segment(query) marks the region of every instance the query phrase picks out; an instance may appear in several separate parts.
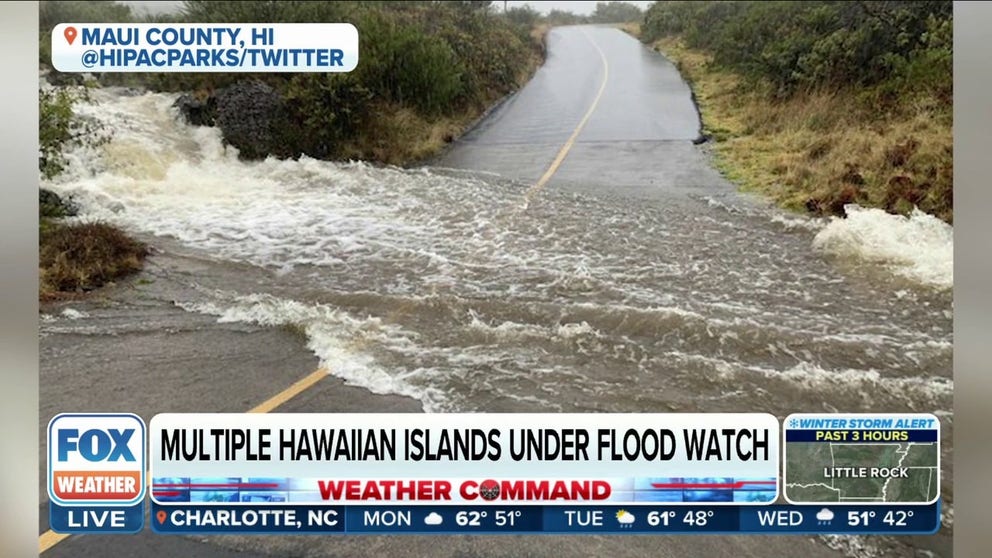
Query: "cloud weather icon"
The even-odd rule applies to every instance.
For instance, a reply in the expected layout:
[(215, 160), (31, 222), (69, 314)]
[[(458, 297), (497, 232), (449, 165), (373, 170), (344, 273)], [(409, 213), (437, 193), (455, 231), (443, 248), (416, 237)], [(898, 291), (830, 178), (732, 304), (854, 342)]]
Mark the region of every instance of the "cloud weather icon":
[(427, 525), (439, 525), (443, 523), (443, 517), (439, 514), (435, 512), (432, 512), (425, 517), (424, 522)]
[(819, 522), (824, 523), (829, 523), (834, 519), (834, 514), (829, 508), (823, 508), (818, 511), (815, 517)]
[(632, 524), (636, 519), (634, 515), (629, 512), (625, 510), (621, 510), (617, 512), (616, 517), (617, 521), (621, 524)]

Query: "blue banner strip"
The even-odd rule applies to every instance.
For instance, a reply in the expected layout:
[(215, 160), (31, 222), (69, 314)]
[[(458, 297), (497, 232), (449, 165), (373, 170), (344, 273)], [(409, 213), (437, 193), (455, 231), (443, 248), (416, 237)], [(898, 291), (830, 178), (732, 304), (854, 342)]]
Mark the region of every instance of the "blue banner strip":
[(786, 429), (785, 434), (785, 442), (876, 442), (880, 443), (917, 442), (937, 442), (938, 431), (931, 429), (898, 429), (884, 430), (872, 429), (868, 430), (856, 429), (840, 429), (836, 430), (828, 429), (811, 430), (803, 429)]
[(249, 505), (162, 505), (152, 502), (151, 523), (154, 532), (166, 534), (466, 534), (534, 533), (555, 534), (690, 534), (694, 533), (801, 534), (932, 534), (940, 528), (940, 505), (834, 505), (812, 506), (777, 505), (763, 506), (668, 506), (660, 505), (612, 506), (551, 506), (529, 505), (485, 506), (413, 506), (409, 505), (333, 506), (271, 504)]
[(104, 506), (94, 505), (72, 506), (63, 506), (53, 502), (49, 502), (49, 525), (51, 530), (57, 533), (68, 534), (131, 534), (139, 532), (143, 529), (145, 516), (145, 504), (143, 501), (131, 506)]

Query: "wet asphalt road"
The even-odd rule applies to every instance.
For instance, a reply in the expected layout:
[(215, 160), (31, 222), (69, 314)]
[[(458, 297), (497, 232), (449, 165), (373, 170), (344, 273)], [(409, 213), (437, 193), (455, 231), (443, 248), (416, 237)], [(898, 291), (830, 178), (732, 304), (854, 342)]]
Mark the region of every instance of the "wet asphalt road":
[(643, 197), (680, 197), (695, 191), (713, 192), (714, 185), (727, 186), (691, 141), (701, 136), (700, 120), (689, 88), (671, 62), (615, 28), (583, 26), (552, 29), (547, 39), (547, 58), (544, 65), (520, 92), (509, 99), (466, 135), (436, 163), (441, 166), (487, 171), (525, 182), (537, 182), (588, 112), (590, 116), (548, 185), (593, 193)]
[[(538, 180), (594, 104), (590, 117), (548, 187), (587, 190), (595, 184), (610, 184), (604, 195), (657, 196), (723, 183), (690, 141), (699, 134), (699, 123), (686, 86), (670, 63), (617, 29), (555, 28), (548, 37), (548, 60), (531, 82), (440, 158), (439, 165), (496, 173), (526, 182)], [(131, 411), (149, 420), (158, 411), (245, 411), (317, 368), (317, 362), (293, 331), (218, 323), (212, 318), (188, 314), (170, 303), (187, 285), (185, 278), (209, 276), (217, 263), (161, 254), (134, 283), (113, 288), (84, 302), (64, 303), (44, 309), (56, 319), (42, 327), (40, 435), (44, 454), (44, 426), (54, 413), (64, 411)], [(49, 549), (44, 556), (142, 556), (146, 558), (165, 556), (574, 556), (745, 557), (800, 556), (808, 558), (844, 556), (812, 537), (687, 537), (522, 536), (492, 537), (158, 537), (146, 531), (138, 536), (72, 536)], [(410, 399), (376, 396), (328, 377), (278, 410), (282, 412), (349, 411), (417, 411), (419, 406)], [(86, 312), (99, 326), (90, 331), (58, 313), (67, 306)], [(43, 506), (40, 533), (47, 529), (43, 471), (40, 486)], [(244, 267), (243, 276), (260, 272)]]

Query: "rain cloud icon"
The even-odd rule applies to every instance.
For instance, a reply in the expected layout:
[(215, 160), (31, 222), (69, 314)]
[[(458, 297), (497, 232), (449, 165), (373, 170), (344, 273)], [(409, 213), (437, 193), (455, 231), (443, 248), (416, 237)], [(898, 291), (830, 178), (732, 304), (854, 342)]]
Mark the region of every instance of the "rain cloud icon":
[(828, 508), (823, 508), (817, 512), (816, 517), (817, 521), (823, 524), (830, 523), (834, 517), (834, 513)]
[(616, 517), (618, 523), (625, 525), (633, 524), (635, 520), (635, 516), (629, 512), (625, 510), (621, 510), (617, 512)]
[(439, 525), (443, 523), (443, 517), (439, 514), (435, 512), (432, 512), (425, 517), (424, 522), (427, 525)]

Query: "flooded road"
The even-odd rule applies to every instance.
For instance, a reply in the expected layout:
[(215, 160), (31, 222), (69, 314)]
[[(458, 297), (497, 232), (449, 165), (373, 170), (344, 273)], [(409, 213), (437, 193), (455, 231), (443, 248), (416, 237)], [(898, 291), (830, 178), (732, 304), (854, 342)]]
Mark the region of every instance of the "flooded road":
[[(212, 261), (211, 272), (188, 276), (190, 288), (174, 299), (178, 309), (223, 321), (290, 327), (305, 334), (308, 347), (334, 375), (375, 393), (412, 396), (428, 411), (547, 411), (580, 412), (751, 411), (783, 415), (798, 411), (933, 411), (944, 421), (944, 440), (952, 439), (952, 276), (950, 227), (924, 214), (904, 218), (852, 207), (849, 220), (816, 220), (789, 214), (742, 196), (713, 170), (703, 149), (692, 144), (700, 125), (688, 88), (670, 63), (614, 28), (562, 28), (551, 30), (548, 61), (529, 84), (428, 167), (403, 169), (310, 160), (242, 163), (213, 130), (178, 123), (170, 95), (99, 90), (84, 111), (114, 131), (114, 139), (97, 152), (74, 152), (70, 172), (49, 187), (78, 200), (85, 219), (99, 218), (122, 226), (165, 252)], [(558, 170), (537, 192), (534, 186), (586, 115), (590, 114)], [(950, 500), (950, 443), (944, 447), (944, 498)]]

